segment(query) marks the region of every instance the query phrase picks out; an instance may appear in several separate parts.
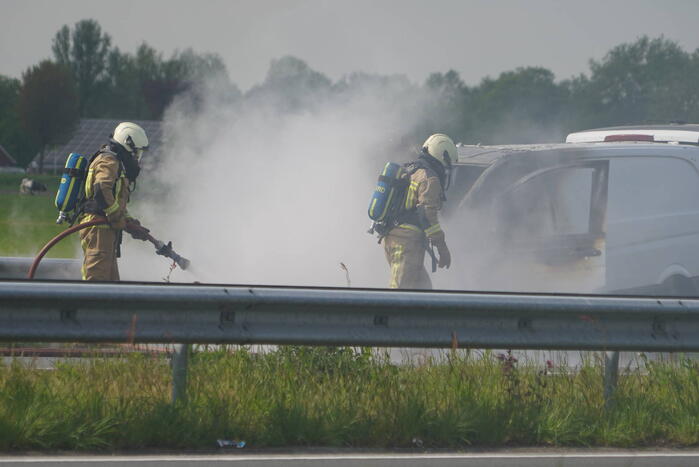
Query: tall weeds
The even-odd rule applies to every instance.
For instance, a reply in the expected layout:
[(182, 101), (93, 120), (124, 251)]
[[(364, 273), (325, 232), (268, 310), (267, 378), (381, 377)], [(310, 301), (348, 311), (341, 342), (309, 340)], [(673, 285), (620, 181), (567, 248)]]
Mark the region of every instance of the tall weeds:
[(125, 354), (122, 358), (100, 358), (81, 363), (62, 363), (52, 371), (38, 370), (15, 362), (0, 368), (0, 450), (59, 449), (96, 450), (151, 448), (211, 448), (219, 438), (244, 440), (251, 446), (462, 447), (470, 445), (632, 446), (645, 445), (696, 445), (699, 441), (699, 368), (693, 360), (643, 362), (639, 369), (622, 374), (611, 409), (605, 411), (601, 368), (597, 361), (587, 361), (574, 373), (517, 361), (512, 357), (456, 351), (438, 359), (407, 365), (393, 365), (386, 355), (364, 349), (284, 347), (268, 353), (254, 353), (245, 348), (224, 348), (214, 352), (195, 352), (191, 358), (187, 403), (170, 404), (171, 378), (168, 360), (161, 356)]

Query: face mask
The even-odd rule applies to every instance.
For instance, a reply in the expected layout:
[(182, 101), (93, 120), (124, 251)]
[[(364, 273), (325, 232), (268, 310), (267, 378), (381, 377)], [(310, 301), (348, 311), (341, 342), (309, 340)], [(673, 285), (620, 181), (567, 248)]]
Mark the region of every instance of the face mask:
[(124, 149), (119, 145), (114, 147), (116, 154), (123, 166), (126, 177), (132, 182), (134, 182), (138, 176), (140, 172), (140, 168), (139, 163), (135, 155), (129, 152)]
[(451, 183), (452, 167), (451, 159), (447, 151), (444, 151), (444, 155), (443, 153), (445, 164), (445, 184), (444, 191), (446, 192), (449, 188)]

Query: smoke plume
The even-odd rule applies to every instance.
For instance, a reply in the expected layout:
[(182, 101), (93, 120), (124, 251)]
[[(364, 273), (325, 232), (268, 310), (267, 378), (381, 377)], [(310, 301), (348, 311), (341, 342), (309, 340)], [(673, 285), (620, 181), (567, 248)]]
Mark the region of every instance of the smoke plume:
[[(339, 263), (346, 265), (353, 287), (384, 287), (388, 281), (388, 270), (381, 245), (366, 232), (370, 224), (365, 210), (379, 170), (387, 160), (406, 161), (413, 157), (408, 147), (427, 136), (413, 131), (434, 117), (422, 110), (430, 97), (404, 80), (364, 76), (345, 80), (346, 88), (321, 99), (309, 92), (302, 108), (290, 108), (279, 93), (259, 91), (252, 98), (231, 100), (213, 83), (200, 90), (196, 101), (186, 96), (175, 102), (165, 115), (163, 149), (145, 169), (133, 198), (131, 210), (161, 239), (172, 240), (176, 251), (192, 261), (191, 272), (175, 271), (170, 280), (188, 282), (346, 286), (348, 274)], [(167, 261), (152, 254), (152, 247), (129, 239), (124, 246), (124, 259), (121, 263), (122, 279), (158, 281), (167, 273)]]

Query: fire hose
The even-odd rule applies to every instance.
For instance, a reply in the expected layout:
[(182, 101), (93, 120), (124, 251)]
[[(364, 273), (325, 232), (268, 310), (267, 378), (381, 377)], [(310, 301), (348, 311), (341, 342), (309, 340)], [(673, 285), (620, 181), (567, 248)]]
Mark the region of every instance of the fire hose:
[[(57, 235), (44, 246), (37, 255), (33, 262), (28, 274), (28, 279), (33, 279), (40, 262), (49, 250), (64, 238), (83, 229), (99, 225), (104, 225), (108, 223), (106, 219), (101, 218), (73, 226), (69, 228)], [(155, 238), (147, 232), (144, 237), (156, 247), (156, 254), (172, 259), (181, 269), (185, 270), (189, 267), (190, 261), (176, 253), (172, 247), (172, 242), (165, 243)]]

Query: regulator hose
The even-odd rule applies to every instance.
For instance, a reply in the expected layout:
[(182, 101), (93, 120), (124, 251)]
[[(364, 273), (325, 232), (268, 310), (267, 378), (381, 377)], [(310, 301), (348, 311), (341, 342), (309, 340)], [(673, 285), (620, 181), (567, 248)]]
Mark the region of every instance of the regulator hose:
[(103, 218), (97, 219), (73, 226), (58, 234), (43, 247), (34, 260), (28, 274), (28, 279), (33, 279), (40, 262), (49, 250), (64, 238), (71, 234), (86, 228), (98, 225), (107, 224), (107, 220)]

